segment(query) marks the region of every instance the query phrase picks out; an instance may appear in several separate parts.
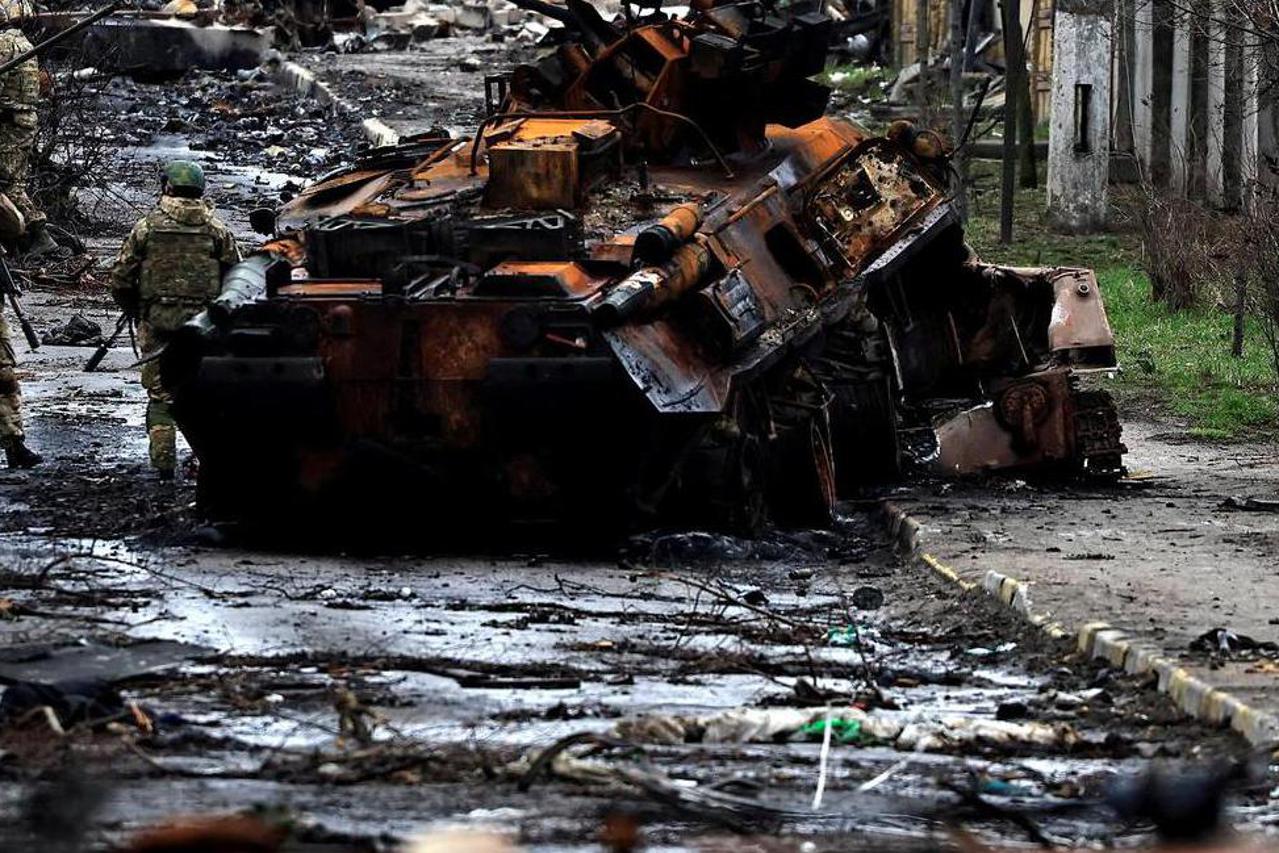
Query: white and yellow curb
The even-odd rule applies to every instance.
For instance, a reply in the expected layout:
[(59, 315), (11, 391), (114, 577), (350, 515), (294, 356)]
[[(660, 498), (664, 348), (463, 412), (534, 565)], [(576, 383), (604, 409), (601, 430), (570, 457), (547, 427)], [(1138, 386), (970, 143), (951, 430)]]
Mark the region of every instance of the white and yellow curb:
[(992, 570), (985, 573), (980, 584), (966, 580), (941, 560), (925, 550), (920, 524), (898, 505), (886, 501), (882, 506), (887, 528), (896, 545), (917, 560), (936, 576), (965, 592), (978, 588), (1055, 640), (1067, 639), (1074, 635), (1077, 651), (1090, 658), (1102, 660), (1132, 675), (1155, 675), (1159, 692), (1166, 694), (1180, 710), (1195, 719), (1215, 725), (1227, 725), (1254, 745), (1271, 744), (1279, 739), (1279, 716), (1254, 708), (1240, 698), (1193, 675), (1173, 660), (1164, 656), (1161, 649), (1103, 621), (1090, 621), (1074, 630), (1032, 610), (1029, 584)]
[[(291, 60), (283, 60), (274, 66), (272, 76), (276, 83), (331, 108), (335, 112), (358, 115), (357, 108), (346, 102), (336, 91), (307, 68)], [(401, 140), (400, 134), (379, 118), (367, 118), (362, 120), (361, 127), (364, 136), (373, 147), (397, 146)]]

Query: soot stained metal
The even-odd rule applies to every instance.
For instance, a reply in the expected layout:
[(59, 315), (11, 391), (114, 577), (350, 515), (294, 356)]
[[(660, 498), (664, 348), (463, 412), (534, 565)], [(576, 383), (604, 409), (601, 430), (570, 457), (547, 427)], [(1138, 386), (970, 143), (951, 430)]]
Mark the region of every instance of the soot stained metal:
[(423, 137), (374, 153), (307, 189), (277, 213), (275, 238), (228, 275), (221, 299), (188, 326), (163, 359), (177, 418), (200, 458), (199, 502), (210, 514), (262, 520), (289, 509), (390, 507), (422, 520), (568, 519), (631, 525), (673, 522), (751, 531), (769, 516), (782, 523), (821, 523), (840, 494), (900, 472), (902, 425), (933, 427), (936, 465), (951, 473), (1040, 466), (1107, 477), (1122, 471), (1118, 420), (1105, 392), (1080, 390), (1080, 375), (1115, 367), (1113, 342), (1095, 277), (1088, 270), (1004, 268), (981, 263), (968, 248), (941, 181), (946, 165), (936, 139), (901, 123), (879, 137), (848, 120), (824, 115), (829, 91), (808, 79), (823, 68), (830, 22), (818, 13), (778, 17), (756, 2), (696, 4), (684, 19), (606, 20), (582, 0), (559, 6), (523, 0), (564, 20), (572, 36), (541, 61), (489, 82), (492, 108), (472, 138)]

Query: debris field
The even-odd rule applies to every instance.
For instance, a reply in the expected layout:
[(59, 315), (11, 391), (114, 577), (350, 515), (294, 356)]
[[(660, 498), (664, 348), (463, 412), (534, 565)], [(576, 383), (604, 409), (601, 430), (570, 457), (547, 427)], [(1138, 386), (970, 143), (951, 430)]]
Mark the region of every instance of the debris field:
[[(41, 348), (17, 345), (27, 434), (46, 462), (0, 477), (0, 849), (147, 850), (146, 832), (173, 822), (199, 843), (221, 832), (260, 833), (259, 850), (458, 850), (834, 850), (1148, 846), (1213, 838), (1224, 827), (1263, 838), (1276, 821), (1269, 756), (1227, 730), (1185, 717), (1145, 678), (1085, 657), (976, 589), (961, 591), (902, 549), (880, 513), (885, 497), (917, 507), (927, 526), (973, 539), (952, 561), (993, 551), (984, 518), (1014, 515), (1028, 476), (1063, 513), (1075, 498), (1111, 502), (1133, 541), (1156, 496), (1126, 482), (1118, 414), (1099, 380), (1116, 362), (1102, 297), (1090, 270), (999, 268), (968, 253), (932, 138), (909, 125), (872, 132), (812, 89), (830, 46), (861, 57), (878, 48), (882, 9), (835, 9), (839, 30), (798, 12), (783, 19), (734, 5), (624, 26), (618, 9), (526, 3), (363, 5), (317, 18), (307, 4), (236, 4), (137, 14), (129, 21), (186, 45), (178, 68), (161, 68), (138, 39), (103, 28), (48, 63), (67, 120), (48, 132), (52, 151), (90, 167), (65, 171), (57, 223), (70, 258), (13, 261)], [(201, 164), (212, 201), (245, 250), (216, 305), (190, 322), (159, 357), (185, 440), (175, 482), (151, 476), (138, 357), (107, 291), (108, 269), (130, 226), (154, 204), (161, 165), (176, 158)], [(1195, 622), (1202, 652), (1269, 660), (1274, 644)]]

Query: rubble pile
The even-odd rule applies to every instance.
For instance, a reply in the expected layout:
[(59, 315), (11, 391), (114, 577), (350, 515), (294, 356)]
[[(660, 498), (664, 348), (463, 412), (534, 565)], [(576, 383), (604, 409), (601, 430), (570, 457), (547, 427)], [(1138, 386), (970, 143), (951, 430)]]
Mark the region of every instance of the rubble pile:
[(177, 87), (138, 84), (126, 78), (113, 78), (105, 90), (102, 133), (115, 144), (135, 146), (153, 145), (160, 136), (182, 135), (191, 151), (209, 151), (235, 165), (269, 168), (301, 177), (313, 177), (340, 160), (360, 140), (356, 129), (335, 121), (328, 108), (284, 91), (269, 82), (262, 71), (245, 74), (199, 73)]
[(370, 12), (367, 8), (361, 19), (363, 34), (342, 34), (334, 38), (338, 50), (367, 49), (402, 49), (415, 42), (462, 33), (492, 33), (506, 39), (512, 38), (532, 43), (541, 41), (559, 24), (504, 0), (487, 3), (481, 2), (443, 3), (424, 0), (410, 0), (402, 5), (390, 8), (383, 12)]
[(250, 191), (227, 194), (232, 185), (224, 181), (215, 186), (215, 197), (221, 202), (255, 204), (269, 191), (268, 199), (297, 190), (303, 182), (327, 171), (364, 143), (356, 120), (333, 114), (327, 107), (274, 85), (261, 70), (236, 74), (224, 72), (192, 72), (176, 85), (142, 83), (123, 77), (103, 79), (96, 91), (99, 97), (85, 103), (85, 120), (93, 122), (103, 149), (101, 171), (89, 176), (78, 192), (78, 208), (85, 218), (80, 230), (118, 234), (122, 225), (138, 215), (134, 192), (140, 200), (156, 192), (159, 163), (175, 152), (208, 159), (214, 172), (237, 184), (247, 181)]

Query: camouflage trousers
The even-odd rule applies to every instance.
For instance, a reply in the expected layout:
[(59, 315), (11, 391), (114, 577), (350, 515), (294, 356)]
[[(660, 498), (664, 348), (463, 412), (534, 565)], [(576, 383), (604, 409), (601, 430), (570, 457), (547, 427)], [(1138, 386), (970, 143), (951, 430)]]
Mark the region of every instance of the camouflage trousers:
[(0, 189), (14, 204), (26, 219), (28, 227), (45, 222), (45, 214), (35, 206), (27, 192), (27, 186), (30, 175), (30, 159), (35, 139), (37, 121), (35, 110), (0, 113)]
[(16, 375), (16, 358), (9, 327), (4, 315), (0, 312), (0, 445), (13, 438), (22, 438), (24, 434), (21, 415), (21, 395), (20, 388)]
[[(148, 394), (146, 418), (151, 466), (157, 470), (172, 471), (176, 468), (176, 424), (170, 411), (172, 397), (162, 386), (158, 359), (142, 364), (141, 381)], [(153, 354), (170, 341), (171, 334), (157, 329), (143, 320), (137, 326), (137, 340), (143, 360)]]

